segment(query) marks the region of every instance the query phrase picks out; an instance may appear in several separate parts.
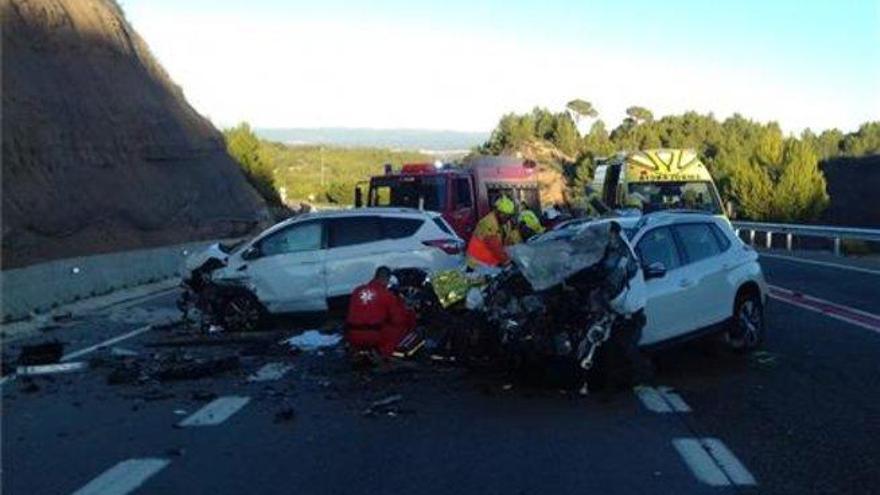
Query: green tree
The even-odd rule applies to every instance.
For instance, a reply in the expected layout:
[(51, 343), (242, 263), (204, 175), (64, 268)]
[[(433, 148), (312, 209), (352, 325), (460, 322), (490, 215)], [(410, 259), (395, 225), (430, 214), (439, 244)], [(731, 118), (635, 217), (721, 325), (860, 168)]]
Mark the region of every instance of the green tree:
[(578, 153), (580, 145), (580, 138), (575, 124), (568, 115), (563, 113), (556, 118), (553, 132), (552, 141), (558, 149), (570, 157), (574, 156)]
[(770, 219), (772, 212), (773, 184), (771, 179), (765, 168), (742, 159), (735, 165), (731, 166), (730, 194), (736, 205), (738, 216), (755, 220), (765, 220)]
[(643, 107), (637, 106), (632, 106), (627, 108), (626, 112), (629, 117), (634, 120), (636, 124), (653, 121), (653, 116), (652, 112), (647, 109)]
[(781, 165), (782, 171), (778, 182), (774, 190), (773, 203), (773, 218), (784, 221), (809, 220), (814, 219), (828, 206), (829, 198), (826, 192), (826, 181), (818, 165), (818, 160), (814, 151), (807, 143), (793, 138), (786, 140)]
[(269, 205), (281, 205), (282, 201), (276, 186), (274, 172), (271, 162), (266, 159), (260, 141), (251, 129), (248, 123), (244, 122), (223, 132), (228, 152), (239, 165), (247, 179)]
[(566, 104), (566, 108), (571, 111), (577, 121), (584, 117), (594, 118), (598, 116), (598, 113), (590, 102), (580, 99), (575, 99), (570, 101)]
[(843, 143), (843, 150), (846, 155), (851, 156), (862, 156), (870, 154), (880, 154), (880, 121), (866, 122), (860, 126), (858, 131), (845, 137)]

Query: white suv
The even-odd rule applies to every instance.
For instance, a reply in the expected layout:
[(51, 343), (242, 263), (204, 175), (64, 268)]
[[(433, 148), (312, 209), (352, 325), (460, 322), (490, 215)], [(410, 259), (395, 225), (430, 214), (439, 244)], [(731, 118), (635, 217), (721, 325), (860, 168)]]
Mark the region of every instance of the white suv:
[(297, 216), (272, 227), (230, 253), (225, 261), (226, 265), (211, 273), (211, 279), (216, 285), (243, 288), (242, 297), (229, 304), (249, 306), (240, 310), (278, 313), (327, 310), (329, 299), (350, 294), (355, 287), (370, 280), (378, 266), (385, 265), (393, 269), (414, 268), (430, 273), (461, 266), (465, 244), (438, 213), (400, 208), (362, 208), (350, 210), (325, 211)]
[(620, 219), (643, 267), (646, 293), (646, 325), (639, 345), (648, 346), (689, 338), (705, 332), (720, 332), (727, 344), (736, 350), (750, 352), (762, 343), (764, 332), (763, 309), (766, 303), (768, 290), (756, 252), (737, 237), (726, 219), (693, 212), (661, 212), (643, 216), (637, 219)]

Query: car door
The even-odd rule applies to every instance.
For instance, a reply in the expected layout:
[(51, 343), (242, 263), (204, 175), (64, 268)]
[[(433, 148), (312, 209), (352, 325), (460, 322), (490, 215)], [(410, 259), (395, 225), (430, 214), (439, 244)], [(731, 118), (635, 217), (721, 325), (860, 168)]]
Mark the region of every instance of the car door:
[(341, 217), (328, 220), (328, 249), (326, 255), (327, 285), (327, 297), (333, 297), (349, 295), (356, 286), (366, 283), (373, 277), (376, 268), (384, 263), (387, 252), (393, 250), (392, 241), (386, 239), (383, 233), (379, 216), (359, 216)]
[(256, 243), (258, 257), (243, 264), (239, 269), (247, 274), (247, 283), (252, 286), (258, 298), (272, 313), (326, 310), (326, 292), (323, 241), (323, 223), (319, 219), (294, 224), (267, 236)]
[(702, 222), (675, 225), (673, 228), (685, 254), (685, 264), (682, 268), (683, 277), (692, 283), (692, 292), (691, 305), (697, 310), (693, 312), (694, 329), (703, 328), (728, 318), (732, 311), (732, 296), (726, 280), (726, 267), (718, 241), (709, 223)]
[(659, 227), (650, 230), (640, 237), (636, 245), (636, 253), (643, 267), (656, 263), (662, 264), (667, 271), (662, 277), (646, 279), (645, 284), (646, 303), (645, 308), (646, 322), (640, 344), (645, 345), (669, 339), (682, 333), (691, 326), (688, 320), (691, 309), (690, 300), (692, 287), (684, 282), (685, 278), (682, 270), (683, 260), (673, 233), (669, 227)]

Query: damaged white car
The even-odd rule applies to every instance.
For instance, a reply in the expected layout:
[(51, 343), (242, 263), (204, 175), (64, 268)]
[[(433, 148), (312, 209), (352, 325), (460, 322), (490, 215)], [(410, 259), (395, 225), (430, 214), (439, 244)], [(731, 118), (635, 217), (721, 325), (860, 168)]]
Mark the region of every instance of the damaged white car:
[(324, 211), (297, 216), (274, 226), (228, 253), (217, 247), (213, 256), (201, 254), (199, 259), (193, 258), (187, 284), (204, 295), (202, 312), (212, 314), (223, 327), (241, 330), (255, 329), (267, 314), (328, 310), (328, 300), (348, 296), (355, 287), (370, 280), (378, 266), (384, 265), (393, 268), (415, 269), (428, 273), (460, 266), (463, 262), (464, 243), (438, 213), (400, 208), (362, 208), (353, 210)]

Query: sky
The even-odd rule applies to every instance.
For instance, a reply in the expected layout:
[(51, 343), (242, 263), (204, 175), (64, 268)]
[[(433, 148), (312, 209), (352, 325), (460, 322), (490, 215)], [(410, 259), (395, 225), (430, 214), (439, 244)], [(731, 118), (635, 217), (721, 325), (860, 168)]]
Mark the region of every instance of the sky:
[(608, 126), (618, 125), (630, 105), (645, 106), (659, 116), (693, 110), (724, 118), (736, 112), (760, 121), (777, 121), (787, 133), (836, 127), (849, 132), (865, 121), (880, 120), (880, 0), (750, 0), (580, 1), (374, 0), (370, 2), (277, 0), (118, 0), (133, 25), (196, 109), (222, 128), (244, 120), (256, 127), (344, 127), (405, 128), (490, 131), (504, 112), (525, 112), (537, 105), (561, 111), (569, 99), (582, 98), (592, 102)]

